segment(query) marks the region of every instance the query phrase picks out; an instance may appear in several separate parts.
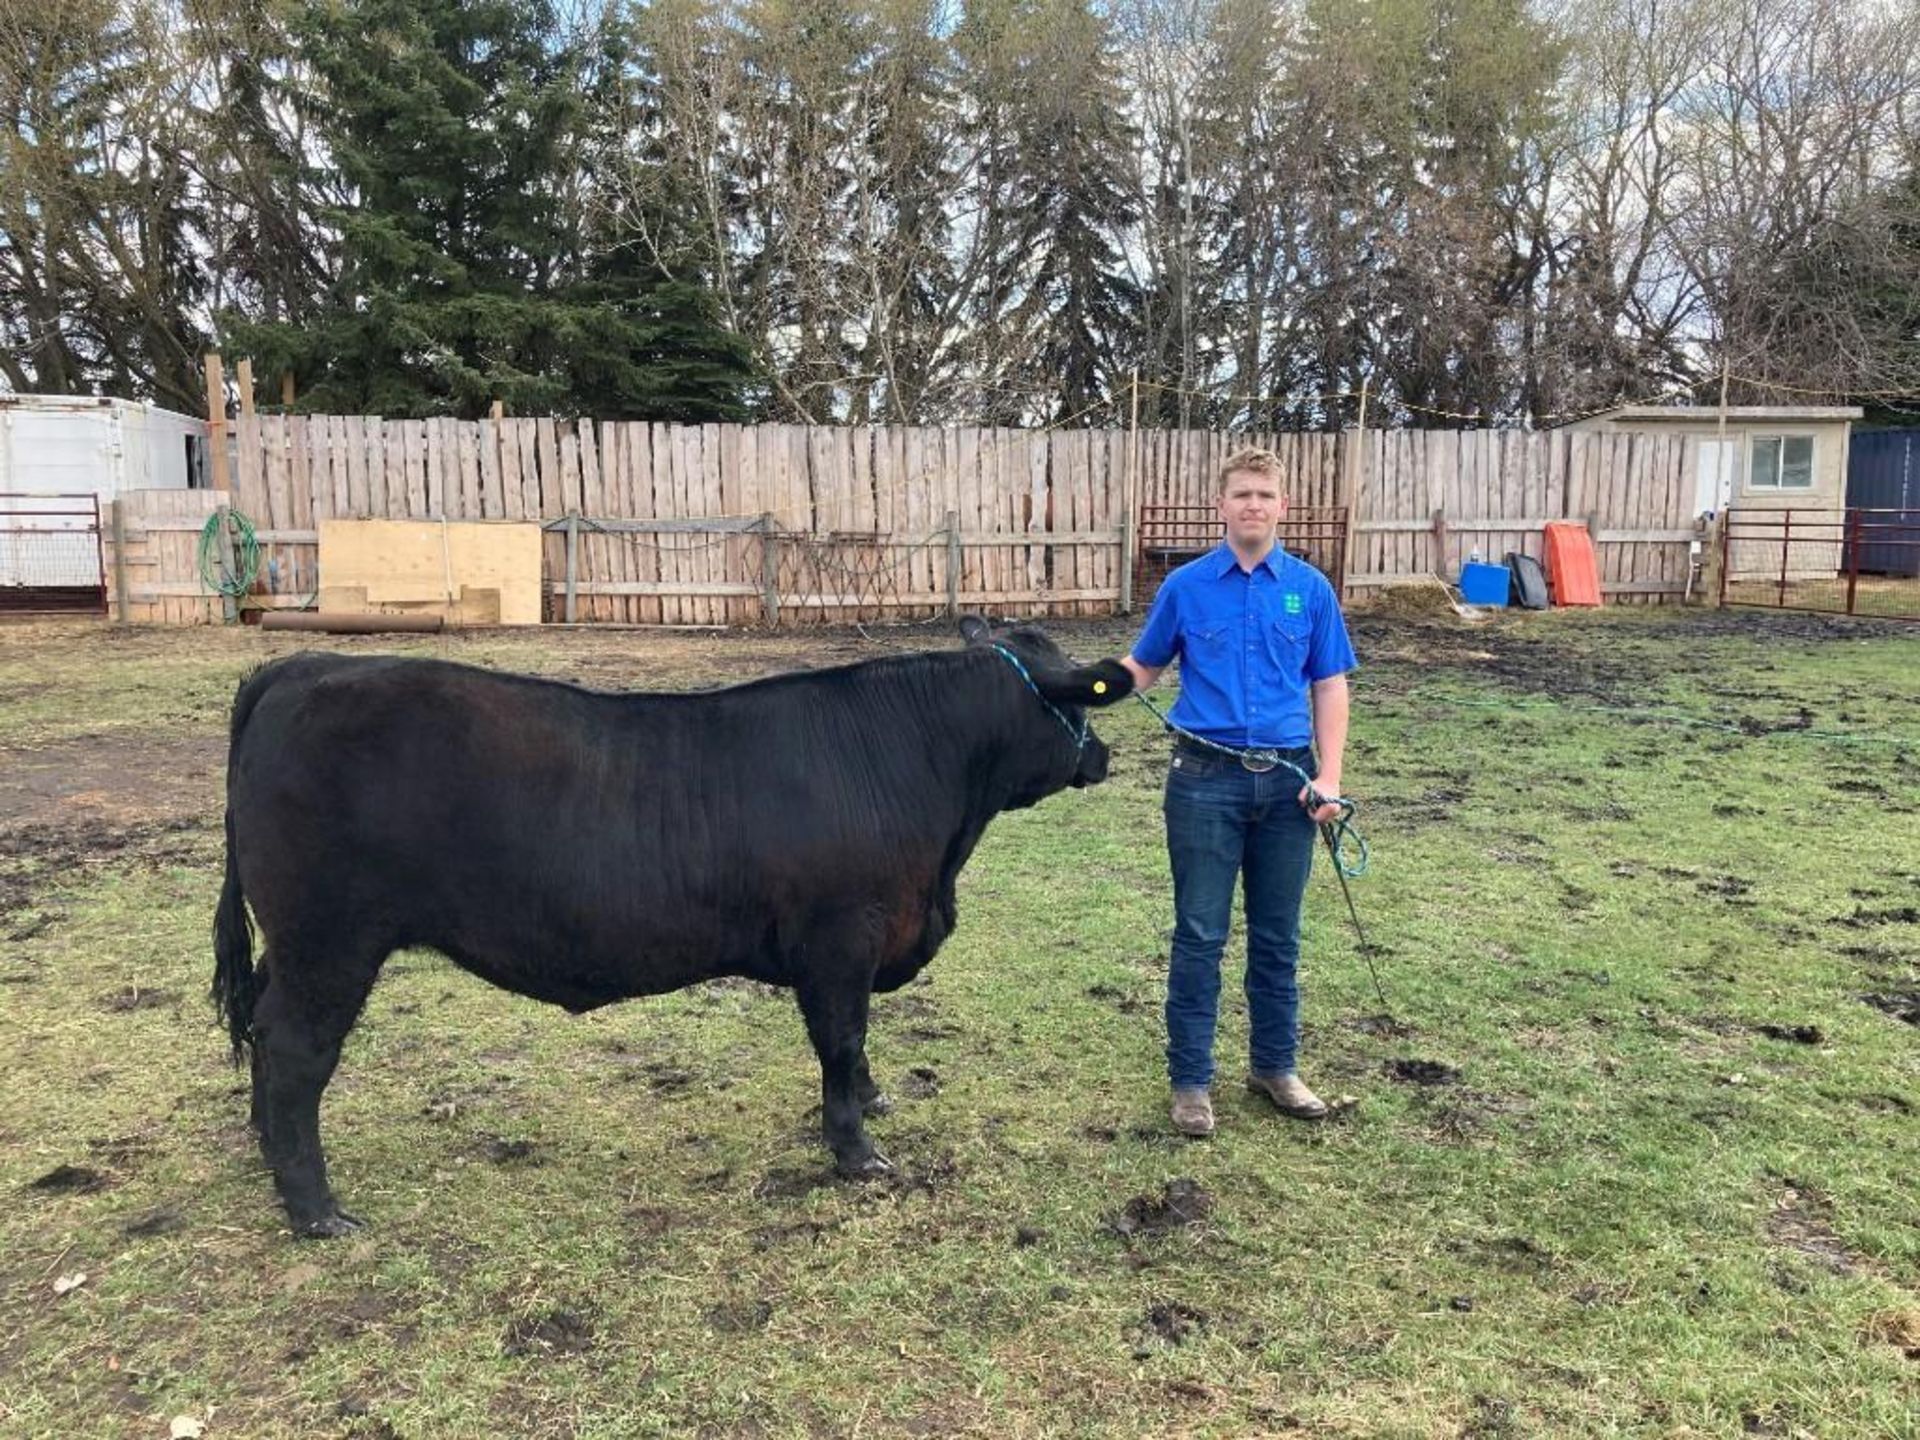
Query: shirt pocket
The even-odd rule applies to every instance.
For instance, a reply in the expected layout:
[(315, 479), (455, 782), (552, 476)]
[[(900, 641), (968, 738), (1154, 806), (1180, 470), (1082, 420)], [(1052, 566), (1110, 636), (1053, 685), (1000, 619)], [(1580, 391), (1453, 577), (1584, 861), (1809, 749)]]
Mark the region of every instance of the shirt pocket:
[(1184, 651), (1195, 659), (1202, 662), (1223, 656), (1227, 648), (1230, 628), (1225, 622), (1200, 622), (1189, 627), (1181, 638)]
[(1273, 661), (1295, 673), (1303, 673), (1311, 647), (1312, 629), (1311, 617), (1305, 614), (1282, 614), (1268, 619), (1266, 626), (1267, 649)]

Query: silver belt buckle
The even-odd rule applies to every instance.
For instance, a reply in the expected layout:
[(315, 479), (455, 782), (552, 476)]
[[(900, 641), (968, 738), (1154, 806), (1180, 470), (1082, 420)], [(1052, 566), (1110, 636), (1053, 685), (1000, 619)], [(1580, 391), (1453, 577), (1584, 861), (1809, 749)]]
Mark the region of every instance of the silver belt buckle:
[(1252, 773), (1266, 773), (1276, 768), (1279, 762), (1279, 754), (1274, 750), (1249, 750), (1241, 752), (1239, 759), (1243, 768)]

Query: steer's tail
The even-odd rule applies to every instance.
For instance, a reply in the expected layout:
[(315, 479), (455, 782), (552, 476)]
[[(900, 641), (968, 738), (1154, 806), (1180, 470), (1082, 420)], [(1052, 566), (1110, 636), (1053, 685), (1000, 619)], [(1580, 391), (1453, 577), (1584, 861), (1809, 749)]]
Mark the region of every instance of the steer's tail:
[(217, 1011), (224, 1020), (232, 1041), (232, 1056), (236, 1066), (244, 1060), (253, 1035), (253, 1010), (262, 986), (253, 964), (253, 929), (239, 877), (233, 799), (234, 774), (243, 728), (264, 687), (264, 679), (257, 670), (243, 681), (236, 694), (231, 722), (228, 774), (228, 797), (225, 812), (225, 873), (212, 931), (216, 964), (210, 993)]

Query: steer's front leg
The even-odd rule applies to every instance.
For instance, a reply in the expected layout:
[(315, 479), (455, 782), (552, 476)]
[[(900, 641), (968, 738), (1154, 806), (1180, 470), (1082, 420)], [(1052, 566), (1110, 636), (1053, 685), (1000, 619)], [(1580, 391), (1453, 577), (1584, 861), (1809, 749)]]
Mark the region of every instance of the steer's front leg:
[(861, 978), (841, 977), (810, 982), (799, 988), (799, 1002), (822, 1069), (823, 1133), (840, 1173), (851, 1178), (873, 1178), (890, 1174), (893, 1167), (875, 1150), (863, 1127), (861, 1081), (872, 1087), (863, 1058), (871, 990)]

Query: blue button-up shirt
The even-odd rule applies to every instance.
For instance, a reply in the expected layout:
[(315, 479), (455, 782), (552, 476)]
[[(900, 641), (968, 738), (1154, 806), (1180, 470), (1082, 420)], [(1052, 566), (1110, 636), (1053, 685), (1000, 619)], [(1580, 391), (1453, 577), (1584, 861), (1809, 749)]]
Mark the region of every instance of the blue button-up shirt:
[(1301, 747), (1312, 742), (1310, 684), (1354, 669), (1357, 663), (1333, 588), (1319, 571), (1275, 546), (1251, 572), (1242, 569), (1229, 545), (1225, 544), (1174, 571), (1162, 585), (1131, 655), (1145, 666), (1160, 668), (1179, 658), (1181, 691), (1169, 718), (1183, 729), (1222, 744), (1255, 747)]

